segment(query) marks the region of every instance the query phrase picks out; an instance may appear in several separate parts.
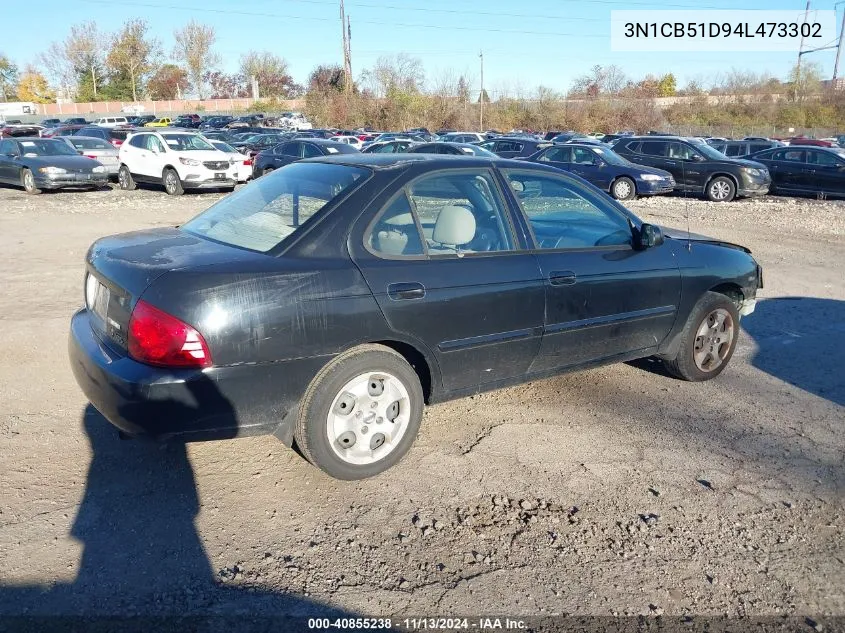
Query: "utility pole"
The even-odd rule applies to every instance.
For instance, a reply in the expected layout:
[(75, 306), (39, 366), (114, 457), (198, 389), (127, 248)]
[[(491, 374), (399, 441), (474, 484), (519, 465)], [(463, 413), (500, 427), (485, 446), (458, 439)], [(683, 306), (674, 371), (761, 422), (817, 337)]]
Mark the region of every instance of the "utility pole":
[(346, 60), (347, 69), (348, 75), (350, 79), (349, 84), (349, 89), (351, 90), (353, 86), (352, 79), (351, 47), (351, 27), (350, 18), (347, 14), (346, 18), (347, 20), (347, 37)]
[[(836, 82), (838, 74), (838, 69), (843, 41), (843, 34), (845, 34), (845, 9), (843, 9), (843, 17), (840, 29), (839, 37), (832, 78), (832, 85), (834, 92), (836, 89)], [(837, 3), (838, 5), (843, 3)]]
[(340, 16), (342, 32), (342, 46), (344, 62), (344, 73), (345, 77), (344, 86), (346, 93), (350, 92), (352, 87), (351, 62), (349, 43), (349, 38), (351, 34), (351, 29), (345, 13), (344, 0), (340, 0)]
[(484, 101), (484, 66), (483, 51), (479, 51), (480, 65), (480, 85), (481, 83), (479, 100), (480, 102), (480, 108), (479, 131), (482, 132), (483, 130)]
[[(804, 38), (802, 29), (802, 34), (800, 39), (798, 56), (797, 65), (797, 77), (800, 82), (800, 70), (803, 47)], [(810, 4), (811, 0), (807, 0), (806, 5), (804, 17), (804, 23), (806, 23), (808, 15), (810, 8)]]

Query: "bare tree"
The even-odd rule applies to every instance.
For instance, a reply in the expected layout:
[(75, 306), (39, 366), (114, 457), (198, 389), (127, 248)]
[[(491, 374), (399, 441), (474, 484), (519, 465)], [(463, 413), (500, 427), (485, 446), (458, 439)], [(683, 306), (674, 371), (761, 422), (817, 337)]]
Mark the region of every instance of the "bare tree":
[(296, 84), (289, 72), (288, 62), (283, 58), (268, 51), (259, 52), (251, 51), (241, 57), (240, 72), (248, 81), (253, 77), (257, 80), (261, 95), (265, 97), (273, 97), (286, 99), (295, 97), (301, 92), (302, 87)]
[(410, 93), (420, 92), (424, 89), (425, 75), (421, 60), (404, 53), (400, 53), (394, 56), (383, 56), (378, 58), (373, 68), (364, 72), (365, 81), (375, 95), (383, 97), (395, 91)]
[(146, 76), (154, 67), (155, 61), (160, 53), (161, 47), (157, 39), (147, 37), (148, 26), (147, 22), (141, 19), (129, 19), (113, 38), (106, 60), (108, 65), (119, 72), (125, 72), (129, 77), (131, 85), (133, 101), (137, 101), (138, 92)]
[(198, 97), (202, 100), (207, 94), (203, 78), (206, 73), (216, 68), (220, 62), (220, 56), (212, 50), (216, 40), (216, 33), (213, 27), (192, 20), (181, 29), (174, 32), (175, 45), (173, 52), (174, 58), (184, 63), (188, 71), (189, 76)]
[(52, 84), (58, 89), (58, 93), (63, 97), (69, 99), (75, 97), (77, 92), (77, 79), (76, 70), (66, 54), (64, 42), (52, 42), (46, 52), (39, 56), (38, 60)]
[(105, 54), (104, 38), (100, 32), (95, 22), (91, 21), (72, 26), (71, 31), (64, 43), (64, 54), (68, 61), (78, 73), (90, 74), (91, 78), (94, 98), (97, 96), (98, 74), (103, 66)]

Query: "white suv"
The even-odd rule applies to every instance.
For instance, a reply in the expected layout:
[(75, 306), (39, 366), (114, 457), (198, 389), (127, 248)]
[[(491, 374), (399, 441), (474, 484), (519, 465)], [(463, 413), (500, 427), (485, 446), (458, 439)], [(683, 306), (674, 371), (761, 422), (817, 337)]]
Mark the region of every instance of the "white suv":
[(237, 164), (230, 160), (228, 155), (216, 149), (200, 134), (185, 132), (145, 132), (132, 133), (120, 147), (118, 181), (121, 189), (133, 190), (138, 182), (162, 184), (169, 195), (180, 195), (187, 189), (217, 188), (233, 190), (237, 182)]
[(110, 128), (121, 126), (128, 126), (129, 124), (127, 118), (123, 116), (112, 116), (97, 118), (91, 125)]

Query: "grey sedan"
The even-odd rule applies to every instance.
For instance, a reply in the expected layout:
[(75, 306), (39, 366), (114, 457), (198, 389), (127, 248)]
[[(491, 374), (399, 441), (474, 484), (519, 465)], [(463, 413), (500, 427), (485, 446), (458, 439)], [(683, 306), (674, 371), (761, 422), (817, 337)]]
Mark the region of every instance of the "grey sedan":
[(29, 138), (19, 138), (0, 139), (0, 182), (21, 186), (30, 194), (38, 194), (44, 189), (56, 189), (68, 187), (98, 187), (107, 182), (106, 168), (97, 161), (81, 155), (61, 139)]

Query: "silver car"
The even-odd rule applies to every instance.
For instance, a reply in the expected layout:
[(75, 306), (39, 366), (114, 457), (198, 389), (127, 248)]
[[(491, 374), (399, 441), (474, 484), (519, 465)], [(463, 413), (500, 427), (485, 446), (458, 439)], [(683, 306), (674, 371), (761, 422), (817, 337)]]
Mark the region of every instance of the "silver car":
[(82, 155), (96, 160), (104, 166), (109, 177), (117, 177), (119, 169), (118, 149), (108, 142), (102, 139), (94, 137), (78, 136), (69, 136), (59, 137), (67, 143)]

